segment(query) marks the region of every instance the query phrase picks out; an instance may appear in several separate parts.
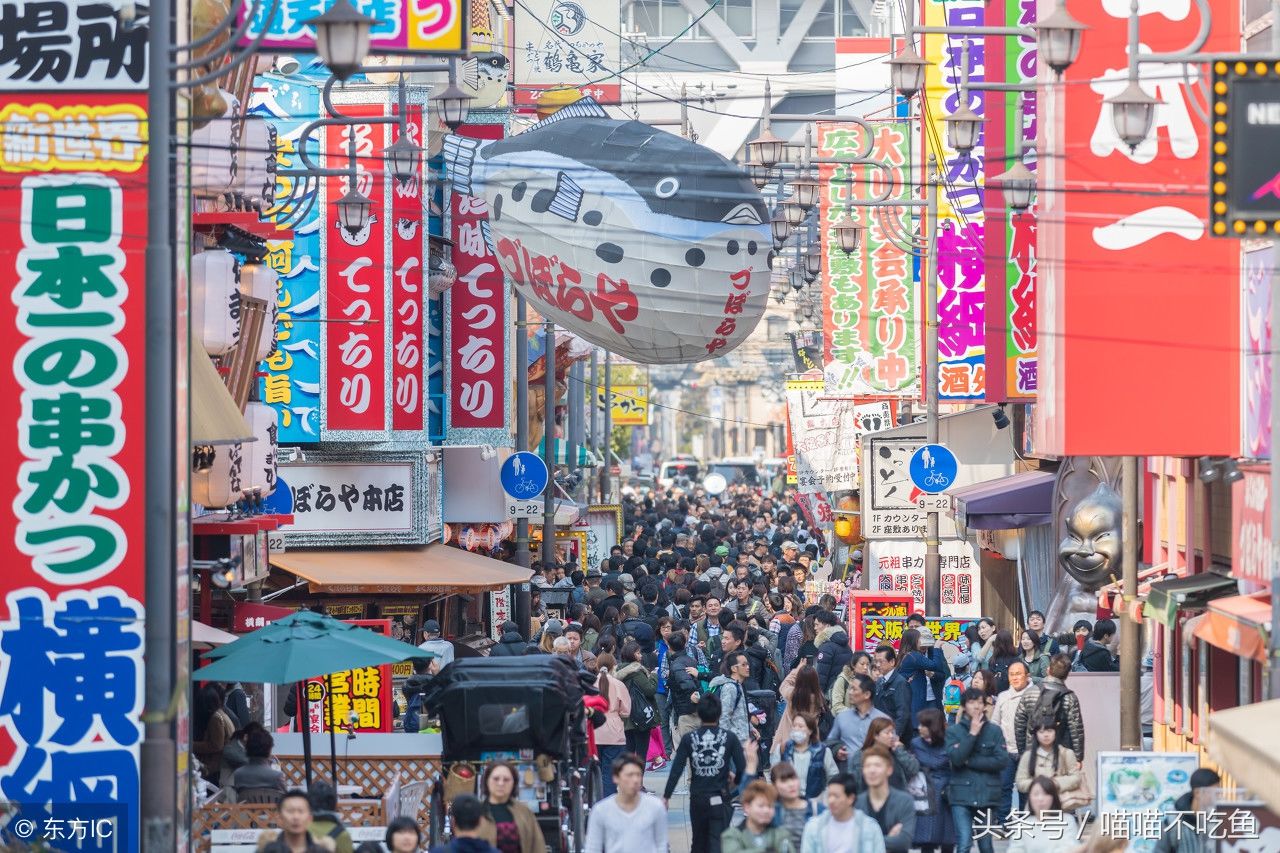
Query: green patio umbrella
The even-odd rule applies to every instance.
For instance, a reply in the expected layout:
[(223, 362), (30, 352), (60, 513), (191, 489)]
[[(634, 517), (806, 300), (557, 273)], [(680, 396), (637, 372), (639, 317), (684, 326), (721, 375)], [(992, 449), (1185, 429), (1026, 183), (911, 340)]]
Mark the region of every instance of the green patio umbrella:
[[(409, 659), (435, 657), (433, 653), (312, 611), (299, 611), (206, 654), (215, 661), (195, 671), (194, 675), (197, 680), (282, 684), (291, 684), (356, 668), (401, 662)], [(308, 786), (311, 780), (309, 726), (302, 725), (305, 766)], [(336, 788), (336, 739), (330, 726), (331, 767)], [(301, 700), (298, 707), (306, 708)]]

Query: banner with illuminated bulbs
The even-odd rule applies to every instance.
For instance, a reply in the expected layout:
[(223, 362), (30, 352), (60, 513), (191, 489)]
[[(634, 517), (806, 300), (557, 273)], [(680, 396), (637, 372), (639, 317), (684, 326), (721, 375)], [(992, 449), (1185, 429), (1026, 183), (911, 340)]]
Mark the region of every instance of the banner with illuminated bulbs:
[[(323, 162), (327, 168), (345, 169), (349, 162), (349, 147), (354, 139), (356, 154), (356, 188), (373, 202), (364, 226), (354, 233), (343, 226), (335, 202), (350, 189), (347, 175), (324, 178), (321, 183), (319, 204), (322, 219), (320, 241), (320, 439), (326, 441), (370, 441), (403, 440), (426, 436), (429, 319), (424, 294), (424, 269), (427, 256), (425, 166), (420, 155), (410, 180), (397, 180), (386, 152), (401, 133), (390, 88), (364, 88), (335, 94), (332, 99), (344, 115), (369, 122), (327, 126), (322, 135)], [(427, 89), (409, 89), (406, 125), (410, 139), (421, 147)]]

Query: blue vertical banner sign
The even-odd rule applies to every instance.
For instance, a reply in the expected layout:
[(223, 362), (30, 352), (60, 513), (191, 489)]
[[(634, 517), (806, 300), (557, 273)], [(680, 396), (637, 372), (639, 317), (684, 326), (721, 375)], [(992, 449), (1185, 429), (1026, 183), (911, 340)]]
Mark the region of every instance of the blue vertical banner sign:
[[(301, 444), (319, 441), (320, 339), (319, 269), (321, 212), (315, 185), (295, 187), (295, 178), (281, 176), (277, 182), (275, 202), (266, 217), (293, 228), (293, 239), (269, 241), (266, 261), (278, 274), (277, 304), (279, 309), (278, 346), (262, 367), (265, 374), (259, 389), (262, 401), (278, 410), (279, 444)], [(277, 130), (277, 164), (280, 169), (303, 168), (298, 150), (302, 129), (317, 117), (320, 109), (319, 88), (313, 77), (289, 78), (272, 75), (257, 76), (251, 114), (263, 116)], [(307, 151), (313, 162), (319, 162), (318, 146), (313, 143)]]

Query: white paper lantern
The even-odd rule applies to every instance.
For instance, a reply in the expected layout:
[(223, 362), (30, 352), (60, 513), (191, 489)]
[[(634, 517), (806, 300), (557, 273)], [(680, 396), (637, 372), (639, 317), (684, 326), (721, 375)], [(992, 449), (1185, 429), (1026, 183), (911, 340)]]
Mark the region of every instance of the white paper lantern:
[(240, 296), (235, 273), (236, 261), (230, 253), (221, 249), (209, 249), (192, 257), (192, 328), (208, 354), (212, 356), (223, 356), (238, 344), (240, 328)]
[(246, 202), (260, 213), (270, 208), (274, 201), (276, 167), (276, 129), (260, 116), (248, 116), (245, 120), (241, 147), (240, 184)]
[[(445, 140), (444, 153), (455, 192), (485, 199), (496, 262), (544, 317), (615, 353), (641, 363), (689, 363), (722, 356), (744, 342), (762, 318), (768, 296), (772, 239), (765, 202), (747, 174), (713, 150), (641, 123), (611, 119), (591, 100), (570, 104), (518, 136), (487, 142), (452, 136)], [(474, 289), (476, 237), (465, 220), (455, 228), (458, 281), (451, 292), (457, 301), (460, 288)]]
[(212, 466), (207, 471), (191, 473), (192, 501), (201, 506), (216, 509), (230, 506), (240, 500), (246, 487), (245, 468), (245, 448), (250, 445), (237, 443), (217, 447)]
[(245, 419), (257, 440), (245, 446), (245, 493), (254, 492), (261, 497), (267, 497), (275, 490), (277, 477), (278, 415), (274, 408), (262, 402), (248, 402), (244, 413)]
[(255, 351), (255, 359), (260, 361), (268, 357), (274, 347), (278, 317), (277, 292), (278, 274), (274, 269), (262, 264), (245, 264), (240, 270), (240, 290), (243, 295), (263, 300), (268, 305), (268, 314), (261, 328)]
[(194, 194), (201, 197), (216, 197), (236, 189), (241, 123), (238, 117), (241, 111), (240, 101), (230, 92), (219, 90), (228, 105), (227, 111), (220, 117), (212, 120), (206, 125), (193, 131), (191, 137), (191, 187)]

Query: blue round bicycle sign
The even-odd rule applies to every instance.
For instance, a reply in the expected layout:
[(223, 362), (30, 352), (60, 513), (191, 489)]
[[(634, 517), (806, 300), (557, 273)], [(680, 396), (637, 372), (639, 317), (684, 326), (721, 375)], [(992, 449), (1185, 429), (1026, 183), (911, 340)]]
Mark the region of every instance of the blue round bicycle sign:
[(518, 500), (526, 500), (534, 498), (543, 493), (549, 481), (548, 470), (544, 460), (534, 453), (526, 451), (522, 451), (513, 454), (506, 459), (500, 471), (500, 481), (505, 493)]
[(921, 447), (913, 454), (909, 464), (908, 472), (913, 484), (923, 492), (930, 494), (942, 493), (954, 483), (958, 473), (958, 460), (948, 448), (939, 444), (929, 444)]

